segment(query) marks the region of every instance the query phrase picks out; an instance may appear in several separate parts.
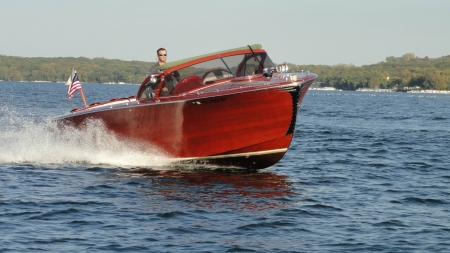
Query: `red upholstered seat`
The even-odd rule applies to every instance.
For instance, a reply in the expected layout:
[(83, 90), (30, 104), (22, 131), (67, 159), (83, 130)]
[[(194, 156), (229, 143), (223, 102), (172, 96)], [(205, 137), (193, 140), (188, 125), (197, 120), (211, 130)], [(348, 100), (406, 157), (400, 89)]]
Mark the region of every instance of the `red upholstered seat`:
[(179, 82), (175, 88), (173, 89), (172, 94), (173, 95), (184, 93), (188, 91), (193, 90), (199, 88), (203, 86), (203, 81), (200, 77), (196, 76), (189, 76)]

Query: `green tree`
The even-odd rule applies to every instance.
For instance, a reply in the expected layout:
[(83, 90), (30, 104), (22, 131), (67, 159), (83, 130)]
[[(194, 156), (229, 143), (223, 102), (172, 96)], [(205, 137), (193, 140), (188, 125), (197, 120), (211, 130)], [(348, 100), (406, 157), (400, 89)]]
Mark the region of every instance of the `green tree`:
[(439, 73), (428, 73), (425, 75), (424, 82), (425, 86), (430, 89), (434, 89), (443, 90), (447, 89), (448, 84), (447, 81), (445, 77)]
[(388, 56), (390, 57), (386, 57), (386, 62), (390, 62), (391, 63), (395, 62), (396, 58), (393, 56)]
[(412, 53), (407, 53), (402, 56), (402, 60), (407, 61), (414, 59), (415, 59), (415, 55)]

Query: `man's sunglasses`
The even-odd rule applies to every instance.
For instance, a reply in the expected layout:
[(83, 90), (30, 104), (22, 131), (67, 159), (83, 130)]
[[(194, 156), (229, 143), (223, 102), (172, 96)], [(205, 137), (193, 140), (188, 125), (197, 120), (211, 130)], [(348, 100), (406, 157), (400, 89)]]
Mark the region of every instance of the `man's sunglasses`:
[(167, 56), (167, 54), (159, 54), (159, 56)]

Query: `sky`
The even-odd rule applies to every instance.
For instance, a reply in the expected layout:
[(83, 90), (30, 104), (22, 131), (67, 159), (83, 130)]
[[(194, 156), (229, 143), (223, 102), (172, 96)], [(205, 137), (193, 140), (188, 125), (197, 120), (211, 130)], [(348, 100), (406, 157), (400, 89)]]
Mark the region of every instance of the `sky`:
[(132, 60), (152, 62), (156, 61), (156, 50), (161, 47), (167, 48), (169, 62), (202, 54), (260, 43), (275, 63), (285, 62), (301, 65), (311, 64), (318, 65), (352, 64), (358, 66), (378, 63), (390, 56), (400, 57), (408, 52), (420, 57), (436, 58), (450, 55), (450, 0), (243, 0), (154, 0), (0, 0), (0, 55), (34, 57), (103, 57), (109, 59)]

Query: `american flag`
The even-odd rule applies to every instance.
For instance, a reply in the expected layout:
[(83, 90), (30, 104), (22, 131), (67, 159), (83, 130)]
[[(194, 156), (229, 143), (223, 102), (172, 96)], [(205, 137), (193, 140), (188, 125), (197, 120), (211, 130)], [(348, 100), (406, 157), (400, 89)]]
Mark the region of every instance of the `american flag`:
[(81, 87), (81, 83), (79, 82), (77, 73), (75, 72), (74, 76), (72, 80), (72, 83), (70, 84), (67, 93), (68, 91), (68, 99), (70, 100), (75, 92), (76, 91), (82, 89)]

